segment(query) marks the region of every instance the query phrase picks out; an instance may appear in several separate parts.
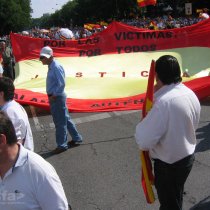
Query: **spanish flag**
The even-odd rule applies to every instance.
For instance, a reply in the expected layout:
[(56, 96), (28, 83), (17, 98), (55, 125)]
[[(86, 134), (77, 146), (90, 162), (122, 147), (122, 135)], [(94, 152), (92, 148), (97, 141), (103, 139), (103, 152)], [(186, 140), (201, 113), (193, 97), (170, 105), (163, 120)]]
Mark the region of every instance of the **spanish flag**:
[[(142, 165), (142, 179), (141, 181), (145, 196), (148, 203), (150, 204), (154, 203), (155, 199), (154, 194), (152, 187), (152, 186), (154, 183), (154, 176), (152, 172), (152, 166), (151, 159), (150, 159), (148, 151), (140, 151), (140, 157)], [(154, 88), (155, 68), (155, 62), (156, 61), (152, 60), (150, 70), (148, 81), (147, 90), (144, 103), (143, 106), (142, 113), (142, 117), (144, 118), (150, 110), (152, 108), (153, 98)]]
[(104, 21), (101, 21), (97, 23), (101, 26), (108, 26), (108, 23)]
[(144, 7), (150, 5), (156, 5), (157, 1), (158, 0), (137, 0), (138, 6), (140, 7)]
[(149, 26), (154, 28), (154, 30), (158, 30), (158, 28), (157, 24), (153, 21), (151, 21), (149, 25)]
[(98, 29), (102, 27), (98, 24), (94, 24), (88, 23), (86, 24), (84, 24), (84, 28), (88, 30)]

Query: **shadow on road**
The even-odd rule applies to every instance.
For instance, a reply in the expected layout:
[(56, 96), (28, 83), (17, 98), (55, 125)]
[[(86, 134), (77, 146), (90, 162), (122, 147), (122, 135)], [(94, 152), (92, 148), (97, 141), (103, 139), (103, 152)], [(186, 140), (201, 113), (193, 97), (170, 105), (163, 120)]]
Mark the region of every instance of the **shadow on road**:
[(44, 158), (45, 159), (46, 159), (52, 156), (56, 155), (57, 154), (53, 154), (52, 151), (47, 151), (49, 152), (37, 153)]
[(208, 196), (208, 197), (204, 199), (197, 204), (191, 208), (189, 209), (192, 210), (209, 210), (210, 208), (210, 196)]
[(196, 130), (197, 134), (196, 137), (199, 143), (197, 144), (195, 152), (202, 152), (206, 151), (210, 149), (210, 138), (208, 138), (210, 135), (210, 123)]

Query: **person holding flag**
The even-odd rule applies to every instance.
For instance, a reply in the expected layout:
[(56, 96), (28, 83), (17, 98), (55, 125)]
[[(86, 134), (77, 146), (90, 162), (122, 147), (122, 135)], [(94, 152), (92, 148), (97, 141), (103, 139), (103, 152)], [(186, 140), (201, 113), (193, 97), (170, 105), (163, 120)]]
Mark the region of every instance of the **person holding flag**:
[(184, 184), (192, 168), (194, 160), (194, 153), (196, 145), (196, 136), (195, 131), (199, 123), (201, 106), (197, 97), (188, 87), (181, 83), (181, 72), (179, 64), (176, 58), (170, 55), (164, 55), (157, 60), (155, 66), (156, 82), (154, 95), (155, 101), (151, 110), (146, 116), (136, 127), (135, 139), (140, 149), (145, 151), (149, 151), (151, 157), (154, 161), (154, 174), (155, 178), (154, 182), (160, 204), (160, 210), (182, 210)]

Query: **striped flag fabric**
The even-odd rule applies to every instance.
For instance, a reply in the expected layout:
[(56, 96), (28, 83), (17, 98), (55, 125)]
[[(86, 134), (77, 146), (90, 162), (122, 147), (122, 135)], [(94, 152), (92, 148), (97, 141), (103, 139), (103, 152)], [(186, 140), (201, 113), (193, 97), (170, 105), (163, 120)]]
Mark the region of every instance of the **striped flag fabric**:
[(84, 24), (84, 28), (88, 30), (98, 29), (101, 28), (101, 25), (97, 24), (87, 23), (88, 24)]
[[(143, 189), (147, 202), (147, 203), (151, 204), (154, 203), (155, 199), (154, 193), (152, 187), (152, 186), (154, 183), (154, 176), (152, 172), (152, 165), (151, 160), (149, 156), (149, 152), (147, 151), (140, 151), (140, 158), (142, 165), (142, 176), (141, 180)], [(156, 61), (152, 60), (148, 79), (147, 89), (143, 106), (142, 111), (142, 118), (144, 118), (150, 110), (152, 108), (153, 100), (154, 87), (155, 69), (155, 62)]]
[[(199, 99), (203, 99), (210, 95), (210, 77), (208, 76), (210, 68), (209, 62), (210, 48), (210, 19), (187, 27), (165, 30), (151, 30), (143, 29), (131, 26), (118, 22), (113, 22), (101, 33), (95, 33), (94, 36), (74, 40), (74, 38), (65, 40), (59, 39), (43, 39), (26, 36), (20, 34), (12, 33), (10, 35), (13, 51), (16, 61), (15, 70), (18, 74), (15, 80), (16, 93), (15, 98), (20, 104), (28, 104), (42, 108), (50, 109), (46, 92), (45, 82), (47, 74), (47, 69), (39, 60), (40, 49), (45, 46), (50, 46), (53, 50), (54, 57), (59, 60), (66, 72), (66, 86), (65, 91), (67, 95), (67, 106), (71, 112), (97, 112), (131, 110), (142, 110), (147, 86), (151, 60), (155, 59), (165, 54), (169, 54), (176, 57), (181, 64), (182, 73), (188, 69), (189, 78), (184, 77), (183, 82), (191, 89), (195, 92)], [(200, 59), (191, 59), (195, 57)]]
[(138, 6), (141, 7), (145, 7), (151, 5), (156, 5), (157, 1), (158, 0), (137, 0)]
[(158, 27), (156, 23), (157, 22), (151, 21), (149, 25), (149, 27), (153, 27), (154, 30), (158, 30)]

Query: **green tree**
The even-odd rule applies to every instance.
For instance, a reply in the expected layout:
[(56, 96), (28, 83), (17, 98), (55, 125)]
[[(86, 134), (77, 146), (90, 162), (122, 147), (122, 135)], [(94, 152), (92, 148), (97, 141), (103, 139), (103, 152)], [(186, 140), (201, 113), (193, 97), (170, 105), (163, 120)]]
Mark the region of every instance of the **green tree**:
[(0, 35), (7, 34), (8, 34), (12, 31), (18, 32), (16, 31), (21, 31), (29, 27), (31, 20), (31, 15), (30, 17), (31, 9), (30, 5), (31, 1), (29, 0), (1, 0), (0, 3), (0, 20), (1, 24), (0, 31)]
[(93, 23), (103, 20), (106, 21), (111, 18), (114, 19), (121, 19), (127, 17), (132, 13), (137, 13), (138, 9), (137, 8), (137, 4), (136, 0), (108, 0), (110, 1), (104, 0), (74, 0), (66, 3), (62, 8), (62, 9), (56, 12), (50, 16), (47, 22), (48, 27), (49, 26), (64, 26), (68, 27), (73, 25), (77, 25), (82, 26), (83, 24), (88, 22)]

